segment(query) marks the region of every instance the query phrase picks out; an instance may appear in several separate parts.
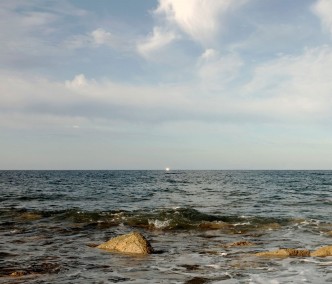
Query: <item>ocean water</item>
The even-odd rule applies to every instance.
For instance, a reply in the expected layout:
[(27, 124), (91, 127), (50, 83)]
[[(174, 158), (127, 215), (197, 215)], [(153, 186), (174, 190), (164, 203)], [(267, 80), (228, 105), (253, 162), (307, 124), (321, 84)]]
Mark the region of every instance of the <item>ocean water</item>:
[[(320, 258), (266, 258), (258, 257), (254, 253), (281, 248), (304, 248), (312, 250), (332, 243), (332, 171), (110, 171), (0, 171), (0, 283), (197, 283), (332, 283), (332, 257)], [(95, 246), (111, 238), (132, 231), (140, 231), (150, 242), (157, 253), (147, 256), (132, 256), (98, 250)], [(233, 246), (229, 244), (242, 241), (252, 242), (252, 246)]]

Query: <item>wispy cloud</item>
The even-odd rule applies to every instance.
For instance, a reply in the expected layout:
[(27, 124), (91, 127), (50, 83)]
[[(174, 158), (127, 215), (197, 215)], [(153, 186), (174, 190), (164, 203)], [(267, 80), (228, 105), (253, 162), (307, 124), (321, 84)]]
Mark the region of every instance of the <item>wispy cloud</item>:
[(75, 7), (63, 1), (45, 3), (42, 1), (1, 1), (0, 6), (0, 60), (7, 68), (20, 69), (27, 67), (31, 68), (49, 65), (66, 55), (66, 51), (62, 48), (60, 48), (61, 42), (68, 32), (68, 22), (65, 21), (66, 17), (76, 20), (81, 18), (87, 13), (82, 9), (75, 9)]
[(243, 87), (241, 93), (252, 101), (256, 101), (256, 106), (261, 105), (261, 109), (269, 112), (277, 118), (278, 114), (290, 120), (302, 120), (322, 122), (326, 119), (331, 119), (328, 109), (332, 106), (332, 102), (330, 94), (332, 93), (332, 85), (329, 79), (329, 71), (332, 67), (332, 49), (326, 46), (310, 49), (306, 49), (301, 55), (291, 56), (281, 56), (280, 58), (266, 62), (256, 67), (251, 81)]
[(67, 48), (72, 49), (88, 48), (95, 47), (99, 47), (103, 45), (110, 47), (114, 47), (118, 45), (118, 39), (109, 32), (103, 29), (103, 28), (99, 28), (94, 30), (83, 35), (78, 35), (70, 36), (62, 45)]
[(203, 87), (207, 90), (211, 89), (214, 90), (221, 90), (225, 89), (227, 83), (231, 81), (237, 77), (238, 73), (243, 65), (244, 64), (242, 60), (238, 55), (234, 54), (229, 54), (221, 56), (217, 50), (213, 49), (206, 49), (200, 57), (198, 61), (198, 75), (201, 80)]
[(162, 49), (171, 43), (176, 39), (179, 37), (172, 31), (167, 31), (160, 27), (154, 27), (152, 34), (150, 35), (144, 40), (138, 43), (137, 48), (138, 51), (143, 57), (148, 58), (152, 56), (153, 54)]
[[(118, 83), (108, 79), (100, 80), (88, 78), (83, 74), (76, 75), (73, 79), (62, 82), (40, 77), (23, 75), (18, 73), (1, 73), (0, 100), (0, 108), (5, 114), (14, 113), (29, 114), (33, 113), (46, 116), (71, 117), (75, 118), (80, 117), (90, 120), (123, 121), (134, 123), (140, 122), (150, 124), (166, 123), (177, 121), (217, 122), (222, 123), (235, 122), (258, 123), (271, 122), (292, 124), (293, 123), (323, 123), (331, 121), (332, 94), (332, 85), (329, 79), (329, 71), (332, 67), (332, 51), (330, 47), (326, 46), (318, 48), (305, 50), (301, 55), (293, 56), (283, 56), (256, 66), (253, 70), (252, 76), (246, 84), (224, 89), (228, 82), (241, 76), (241, 67), (243, 63), (235, 56), (221, 56), (216, 50), (208, 49), (202, 54), (198, 64), (198, 70), (201, 80), (194, 83), (173, 85), (138, 85), (127, 83)], [(209, 89), (219, 91), (209, 93)], [(70, 125), (79, 125), (73, 121)]]

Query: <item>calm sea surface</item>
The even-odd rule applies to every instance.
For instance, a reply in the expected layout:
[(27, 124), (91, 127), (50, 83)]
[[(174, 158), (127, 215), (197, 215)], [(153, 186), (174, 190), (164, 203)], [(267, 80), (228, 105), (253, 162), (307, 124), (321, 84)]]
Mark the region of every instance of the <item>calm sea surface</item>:
[[(332, 257), (322, 258), (262, 258), (255, 256), (256, 252), (285, 248), (304, 248), (312, 250), (332, 243), (332, 171), (110, 171), (0, 171), (0, 283), (204, 283), (332, 283)], [(95, 246), (113, 237), (134, 231), (140, 231), (151, 243), (157, 253), (144, 257), (137, 257), (98, 250)], [(254, 245), (239, 247), (228, 245), (240, 241), (249, 241)]]

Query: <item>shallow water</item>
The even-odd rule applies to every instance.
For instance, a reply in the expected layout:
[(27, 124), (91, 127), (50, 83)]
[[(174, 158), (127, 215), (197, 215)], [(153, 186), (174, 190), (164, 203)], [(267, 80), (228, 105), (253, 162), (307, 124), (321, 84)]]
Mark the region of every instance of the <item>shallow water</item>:
[[(256, 252), (288, 247), (314, 250), (320, 246), (332, 244), (332, 171), (173, 171), (166, 173), (162, 171), (0, 171), (0, 283), (291, 283), (332, 283), (332, 258), (300, 258), (268, 259), (255, 256)], [(139, 231), (149, 239), (157, 253), (144, 257), (135, 257), (102, 251), (93, 246), (120, 234), (128, 233), (133, 230)], [(228, 244), (244, 240), (252, 242), (253, 246), (233, 247)]]

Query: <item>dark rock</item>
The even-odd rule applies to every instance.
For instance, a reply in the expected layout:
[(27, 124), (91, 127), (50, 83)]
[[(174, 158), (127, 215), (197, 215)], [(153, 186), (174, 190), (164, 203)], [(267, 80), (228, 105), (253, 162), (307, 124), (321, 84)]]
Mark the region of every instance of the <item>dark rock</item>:
[(46, 274), (57, 273), (59, 272), (61, 268), (60, 264), (57, 263), (45, 262), (44, 263), (36, 264), (31, 265), (28, 269), (28, 272), (31, 274), (37, 273), (38, 274)]
[(200, 267), (200, 266), (196, 264), (194, 265), (185, 264), (180, 266), (183, 267), (190, 271), (198, 270)]
[(199, 277), (195, 277), (185, 282), (184, 284), (203, 284), (208, 282), (209, 280), (207, 278)]

